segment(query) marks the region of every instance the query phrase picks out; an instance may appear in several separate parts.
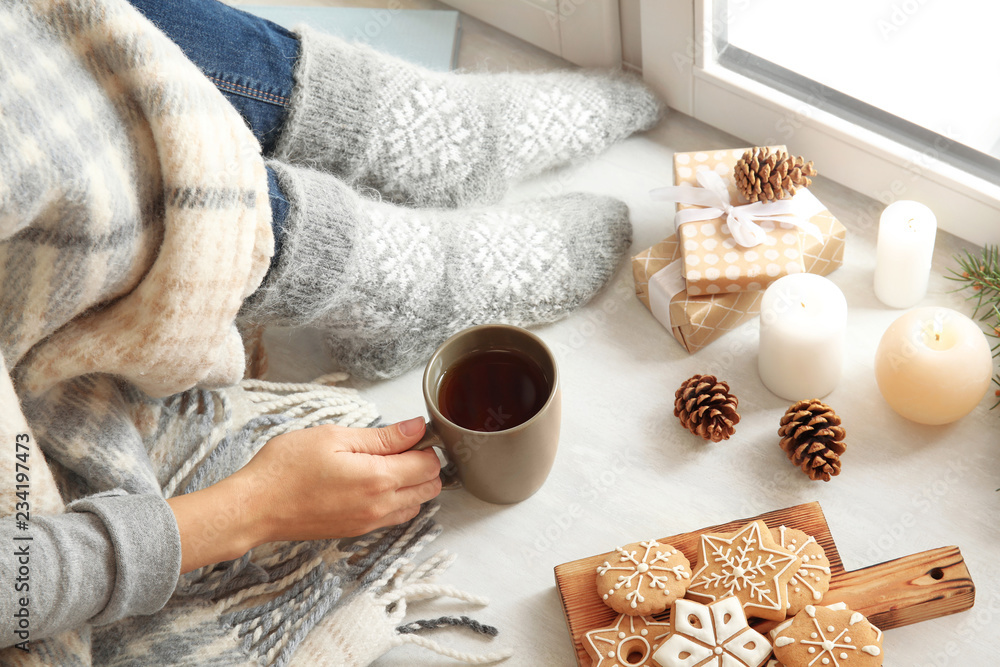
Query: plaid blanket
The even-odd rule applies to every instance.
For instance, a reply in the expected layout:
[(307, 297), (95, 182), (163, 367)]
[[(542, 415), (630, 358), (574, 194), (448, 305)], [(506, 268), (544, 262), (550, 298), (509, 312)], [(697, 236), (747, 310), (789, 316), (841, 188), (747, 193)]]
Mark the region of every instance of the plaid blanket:
[[(18, 506), (18, 453), (30, 461), (31, 515), (60, 514), (71, 501), (108, 491), (169, 496), (205, 487), (241, 467), (266, 440), (290, 429), (324, 423), (369, 427), (379, 420), (374, 408), (352, 390), (322, 384), (294, 385), (242, 382), (244, 351), (234, 316), (265, 275), (273, 246), (265, 170), (258, 144), (233, 108), (167, 38), (123, 0), (8, 0), (0, 5), (0, 444), (0, 521), (12, 525)], [(407, 598), (447, 595), (482, 604), (482, 599), (430, 583), (451, 560), (440, 554), (417, 566), (414, 557), (438, 532), (429, 506), (412, 522), (355, 541), (266, 544), (235, 561), (210, 566), (181, 577), (173, 596), (161, 611), (99, 627), (74, 628), (46, 639), (32, 638), (29, 652), (13, 647), (0, 650), (1, 664), (287, 664), (299, 653), (308, 664), (366, 664), (393, 645), (410, 642), (474, 663), (503, 656), (472, 656), (444, 648), (418, 633), (433, 626), (461, 624), (487, 635), (493, 630), (466, 619), (436, 619), (404, 624)], [(25, 450), (14, 448), (26, 434)]]

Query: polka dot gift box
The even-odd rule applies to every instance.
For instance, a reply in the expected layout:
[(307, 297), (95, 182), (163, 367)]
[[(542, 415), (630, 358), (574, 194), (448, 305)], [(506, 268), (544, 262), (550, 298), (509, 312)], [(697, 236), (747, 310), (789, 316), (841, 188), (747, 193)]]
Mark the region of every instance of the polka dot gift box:
[[(719, 289), (695, 294), (685, 281), (684, 240), (682, 234), (674, 234), (633, 257), (632, 262), (636, 294), (653, 315), (689, 353), (694, 353), (729, 331), (756, 317), (759, 311), (763, 285), (755, 291), (734, 291), (720, 285)], [(818, 240), (807, 234), (800, 233), (804, 271), (826, 276), (842, 265), (846, 234), (844, 226), (825, 209), (809, 219), (819, 229), (822, 240)], [(676, 154), (675, 159), (675, 179), (678, 185), (683, 183), (694, 184), (697, 165), (710, 166), (725, 163), (730, 172), (745, 149)], [(725, 261), (725, 254), (714, 253), (720, 260)], [(739, 203), (734, 189), (730, 194)]]
[[(764, 234), (760, 243), (751, 247), (745, 247), (736, 241), (724, 217), (696, 221), (681, 225), (677, 233), (683, 260), (683, 274), (688, 295), (699, 296), (763, 290), (772, 282), (783, 276), (809, 270), (808, 254), (816, 255), (816, 246), (823, 246), (826, 240), (814, 231), (812, 235), (789, 223), (766, 220), (758, 222)], [(747, 149), (740, 148), (674, 154), (674, 184), (702, 187), (698, 179), (699, 172), (715, 172), (729, 189), (729, 203), (736, 206), (748, 203), (737, 190), (733, 175), (736, 163)], [(804, 223), (816, 225), (820, 231), (830, 230), (835, 218), (807, 189), (801, 189), (795, 199), (803, 199), (803, 206), (814, 213)], [(696, 207), (678, 202), (678, 211)], [(785, 150), (784, 146), (776, 146), (772, 149)]]

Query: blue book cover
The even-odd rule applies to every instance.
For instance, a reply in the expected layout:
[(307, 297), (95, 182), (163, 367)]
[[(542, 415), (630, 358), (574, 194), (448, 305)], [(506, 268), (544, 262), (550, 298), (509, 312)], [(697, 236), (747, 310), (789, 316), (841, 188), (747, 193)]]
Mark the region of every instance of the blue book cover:
[(449, 10), (419, 10), (319, 7), (241, 5), (240, 9), (257, 15), (290, 29), (303, 23), (317, 29), (352, 41), (365, 43), (376, 49), (438, 71), (447, 71), (455, 67), (460, 36), (460, 12)]

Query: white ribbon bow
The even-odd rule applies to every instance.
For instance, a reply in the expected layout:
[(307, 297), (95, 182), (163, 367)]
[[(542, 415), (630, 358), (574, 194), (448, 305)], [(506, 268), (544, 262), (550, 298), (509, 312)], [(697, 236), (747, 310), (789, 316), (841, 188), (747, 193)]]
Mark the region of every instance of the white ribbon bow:
[(704, 169), (695, 175), (701, 187), (695, 187), (687, 184), (653, 189), (650, 193), (652, 199), (670, 201), (704, 207), (680, 210), (675, 214), (675, 226), (679, 230), (682, 225), (693, 222), (716, 219), (725, 215), (730, 233), (736, 243), (743, 247), (752, 248), (764, 242), (767, 232), (758, 225), (762, 220), (790, 224), (822, 241), (822, 232), (809, 219), (826, 208), (805, 189), (792, 198), (771, 202), (759, 202), (735, 206), (730, 203), (728, 186), (718, 173)]

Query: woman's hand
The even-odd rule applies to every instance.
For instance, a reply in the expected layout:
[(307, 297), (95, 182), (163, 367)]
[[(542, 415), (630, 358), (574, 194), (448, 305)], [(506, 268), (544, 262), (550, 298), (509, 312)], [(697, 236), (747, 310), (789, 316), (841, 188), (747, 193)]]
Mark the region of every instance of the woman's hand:
[(325, 425), (287, 433), (269, 440), (244, 468), (214, 486), (168, 500), (177, 518), (182, 544), (182, 572), (238, 557), (256, 545), (279, 540), (305, 540), (355, 536), (412, 519), (418, 513), (420, 505), (440, 493), (439, 462), (433, 451), (406, 451), (422, 437), (425, 423), (419, 418), (378, 429), (360, 429)]

